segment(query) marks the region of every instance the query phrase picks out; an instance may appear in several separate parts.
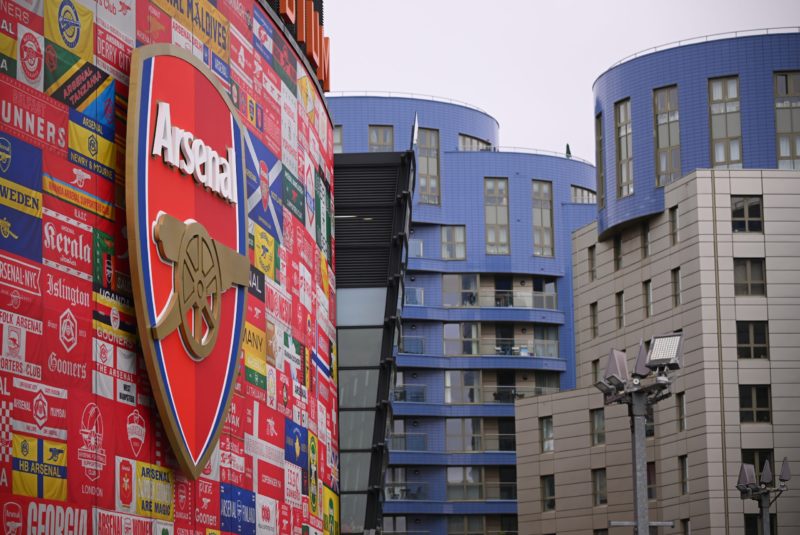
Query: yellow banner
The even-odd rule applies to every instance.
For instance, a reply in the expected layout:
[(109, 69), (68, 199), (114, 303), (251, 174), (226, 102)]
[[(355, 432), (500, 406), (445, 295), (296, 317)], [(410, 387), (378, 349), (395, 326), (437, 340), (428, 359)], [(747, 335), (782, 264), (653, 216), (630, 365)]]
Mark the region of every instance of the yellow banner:
[(254, 241), (254, 255), (256, 267), (271, 279), (275, 281), (275, 258), (276, 254), (274, 238), (265, 230), (259, 225), (254, 223), (253, 227)]
[(174, 514), (173, 507), (174, 478), (171, 470), (152, 464), (136, 461), (136, 484), (137, 488), (136, 513), (140, 515), (172, 522)]
[(42, 194), (24, 186), (0, 177), (0, 204), (34, 217), (42, 218)]
[(87, 211), (109, 220), (113, 221), (115, 216), (115, 208), (113, 204), (100, 199), (81, 190), (52, 177), (47, 174), (43, 174), (43, 191), (52, 195), (58, 197)]
[(0, 33), (0, 54), (4, 55), (9, 58), (16, 59), (16, 40), (4, 33)]
[(246, 320), (245, 325), (243, 342), (242, 346), (244, 351), (248, 354), (257, 355), (263, 357), (265, 356), (266, 347), (266, 332), (258, 328)]
[(152, 0), (151, 2), (191, 31), (196, 36), (218, 56), (227, 63), (229, 59), (229, 23), (226, 17), (220, 13), (214, 5), (207, 0)]
[(323, 501), (322, 506), (324, 535), (340, 535), (339, 501), (339, 496), (326, 486), (323, 486)]
[(15, 433), (12, 438), (12, 454), (13, 458), (12, 479), (12, 490), (14, 494), (26, 496), (43, 498), (51, 500), (67, 500), (67, 447), (64, 443), (20, 435)]
[(266, 359), (262, 356), (255, 355), (245, 352), (245, 366), (263, 376), (266, 376)]
[(93, 61), (94, 41), (93, 12), (75, 0), (45, 0), (44, 14), (45, 30), (45, 37), (74, 54), (88, 61)]
[(115, 143), (74, 122), (70, 121), (69, 124), (69, 149), (75, 151), (86, 157), (99, 163), (104, 167), (113, 169), (115, 162)]

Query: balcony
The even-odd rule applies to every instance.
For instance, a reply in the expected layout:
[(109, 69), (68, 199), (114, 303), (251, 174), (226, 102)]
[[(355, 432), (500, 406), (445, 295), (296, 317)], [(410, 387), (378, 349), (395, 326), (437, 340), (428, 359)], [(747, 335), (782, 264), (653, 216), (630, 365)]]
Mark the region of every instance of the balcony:
[(538, 292), (529, 290), (490, 290), (484, 289), (479, 291), (472, 290), (443, 294), (442, 299), (443, 306), (457, 308), (479, 307), (484, 308), (537, 308), (554, 310), (558, 309), (557, 293)]
[(393, 451), (428, 451), (428, 438), (427, 433), (394, 433), (389, 438), (389, 449)]
[(409, 306), (424, 306), (424, 288), (416, 287), (411, 287), (405, 286), (404, 305)]
[(392, 401), (399, 402), (408, 402), (423, 403), (427, 401), (426, 389), (426, 385), (405, 384), (407, 385), (394, 386), (393, 392)]
[(445, 404), (452, 404), (512, 403), (517, 399), (555, 393), (559, 391), (559, 387), (529, 386), (450, 386), (445, 388)]
[(516, 451), (516, 434), (488, 434), (474, 435), (454, 434), (446, 436), (446, 451), (449, 453), (468, 453)]
[(404, 335), (402, 338), (402, 342), (400, 350), (401, 352), (411, 354), (415, 354), (419, 355), (424, 354), (424, 338), (420, 336), (408, 336)]
[(420, 239), (409, 239), (408, 248), (408, 254), (410, 258), (424, 258), (424, 251), (423, 244), (424, 242)]
[(384, 497), (386, 501), (414, 500), (429, 500), (429, 494), (428, 483), (424, 482), (400, 482), (396, 483), (384, 483)]
[(489, 355), (508, 356), (533, 356), (543, 358), (558, 358), (558, 352), (559, 344), (558, 340), (536, 340), (531, 337), (525, 338), (444, 338), (444, 355), (449, 356), (485, 356)]
[(481, 483), (468, 483), (448, 484), (447, 489), (447, 501), (467, 501), (490, 500), (516, 500), (517, 496), (517, 487), (516, 483), (487, 482)]

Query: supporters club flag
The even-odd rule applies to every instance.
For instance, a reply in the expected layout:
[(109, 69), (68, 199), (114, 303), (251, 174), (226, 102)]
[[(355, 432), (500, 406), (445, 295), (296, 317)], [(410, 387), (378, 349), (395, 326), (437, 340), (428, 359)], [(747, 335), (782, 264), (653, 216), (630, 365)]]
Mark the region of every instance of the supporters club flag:
[(133, 51), (129, 105), (127, 167), (127, 212), (132, 276), (137, 322), (151, 384), (167, 435), (184, 472), (197, 479), (216, 444), (233, 394), (244, 324), (249, 277), (242, 127), (216, 76), (190, 53), (172, 45), (151, 45)]

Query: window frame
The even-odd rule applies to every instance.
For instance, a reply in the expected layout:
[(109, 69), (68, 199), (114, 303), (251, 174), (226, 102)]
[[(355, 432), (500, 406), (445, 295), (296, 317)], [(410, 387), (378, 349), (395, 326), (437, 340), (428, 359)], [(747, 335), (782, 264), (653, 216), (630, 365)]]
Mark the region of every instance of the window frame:
[[(769, 359), (769, 328), (768, 321), (746, 321), (736, 320), (737, 351), (737, 359)], [(763, 327), (763, 335), (764, 343), (756, 343), (757, 334), (762, 334), (755, 331), (757, 327)], [(747, 338), (744, 342), (740, 337), (742, 327), (746, 327), (747, 331)], [(747, 354), (743, 356), (745, 350)]]
[(553, 418), (551, 414), (550, 416), (539, 417), (539, 427), (540, 449), (541, 453), (547, 453), (554, 452), (554, 435)]
[[(800, 120), (795, 123), (795, 114), (791, 111), (800, 107), (800, 71), (774, 72), (775, 125), (777, 169), (800, 169)], [(789, 126), (788, 130), (782, 131), (781, 111), (788, 110)], [(781, 137), (787, 137), (789, 153), (785, 156), (781, 154)], [(786, 77), (786, 94), (782, 94), (780, 81), (781, 77)], [(796, 76), (797, 82), (791, 82)]]
[[(417, 175), (417, 182), (418, 202), (421, 204), (434, 205), (440, 205), (441, 201), (440, 145), (440, 135), (438, 129), (424, 128), (420, 127), (418, 130), (417, 155), (418, 160), (416, 165)], [(435, 161), (435, 173), (430, 171), (431, 161)], [(435, 140), (435, 145), (428, 146), (425, 142)], [(435, 180), (435, 187), (431, 187), (431, 179)], [(428, 172), (422, 172), (423, 166)], [(420, 164), (424, 162), (425, 166)]]
[(600, 468), (591, 470), (592, 480), (592, 493), (593, 505), (594, 507), (607, 505), (608, 500), (606, 468)]
[(681, 268), (680, 267), (673, 268), (670, 273), (671, 279), (672, 303), (673, 307), (677, 307), (681, 306), (682, 302)]
[(680, 241), (679, 228), (679, 220), (678, 205), (669, 208), (668, 216), (669, 218), (669, 226), (670, 242), (672, 246), (676, 245)]
[(685, 431), (687, 427), (686, 416), (686, 401), (685, 392), (679, 392), (675, 394), (676, 406), (676, 411), (677, 431), (680, 432)]
[[(765, 423), (772, 423), (771, 385), (745, 385), (739, 384), (739, 391), (740, 419), (740, 424)], [(767, 402), (766, 406), (759, 405), (759, 397), (765, 397)], [(742, 406), (745, 400), (749, 401), (750, 406)], [(763, 415), (766, 415), (766, 419), (763, 419)]]
[(590, 409), (590, 426), (591, 446), (604, 445), (606, 442), (605, 434), (606, 435), (604, 408)]
[(459, 133), (458, 138), (459, 146), (458, 150), (461, 152), (475, 152), (492, 151), (492, 144), (485, 140), (467, 134)]
[(649, 319), (653, 314), (652, 284), (652, 279), (650, 279), (643, 281), (642, 286), (644, 317)]
[(587, 268), (590, 282), (594, 281), (597, 277), (596, 258), (596, 245), (592, 245), (587, 248)]
[[(708, 80), (708, 100), (710, 151), (710, 159), (711, 167), (717, 169), (743, 169), (743, 152), (741, 120), (741, 97), (739, 76), (723, 76), (725, 77), (712, 78)], [(725, 135), (716, 138), (714, 134), (714, 116), (722, 116), (722, 122), (725, 126)], [(733, 136), (729, 135), (730, 122), (735, 114), (738, 124), (739, 134)], [(724, 156), (722, 160), (717, 160), (716, 147), (717, 143), (723, 143)], [(721, 98), (714, 99), (714, 86), (717, 82), (721, 83)], [(738, 151), (738, 160), (732, 157), (732, 143), (735, 139), (737, 141)], [(729, 97), (730, 81), (735, 81), (736, 98)]]
[(604, 208), (606, 199), (605, 190), (605, 178), (604, 155), (603, 126), (602, 113), (598, 113), (595, 117), (595, 150), (596, 172), (596, 189), (598, 204), (598, 208)]
[[(634, 194), (633, 156), (632, 149), (632, 114), (631, 98), (626, 98), (615, 103), (615, 119), (616, 169), (617, 198), (624, 198)], [(623, 145), (625, 150), (623, 155)]]
[(642, 255), (642, 259), (648, 258), (651, 254), (650, 224), (649, 221), (644, 221), (641, 225), (640, 231)]
[[(484, 201), (485, 255), (511, 255), (511, 249), (509, 209), (509, 181), (507, 177), (484, 177)], [(488, 223), (490, 210), (494, 210), (495, 223)], [(500, 214), (504, 215), (505, 223), (497, 223)], [(505, 234), (506, 242), (499, 239), (503, 230)], [(490, 241), (490, 231), (494, 231), (495, 239)], [(501, 194), (499, 184), (504, 184)]]
[(619, 233), (614, 236), (613, 241), (613, 256), (614, 270), (615, 272), (621, 270), (623, 266), (622, 239), (621, 233)]
[[(551, 181), (533, 179), (531, 192), (533, 231), (533, 256), (554, 257), (555, 245), (554, 241), (553, 184)], [(540, 194), (537, 197), (537, 188)]]
[(621, 329), (625, 327), (625, 302), (624, 291), (620, 291), (615, 293), (615, 306), (616, 328)]
[[(731, 210), (732, 232), (736, 234), (741, 233), (763, 233), (764, 220), (763, 199), (763, 195), (749, 195), (745, 196), (739, 195), (731, 195)], [(750, 215), (751, 207), (755, 205), (756, 200), (759, 212), (758, 217)], [(741, 209), (741, 215), (737, 215), (736, 210)], [(738, 202), (742, 203), (741, 207), (736, 207)], [(739, 228), (736, 227), (738, 222)]]
[[(673, 182), (681, 177), (680, 132), (678, 89), (677, 84), (653, 89), (653, 109), (654, 141), (656, 180), (656, 187), (662, 187)], [(666, 93), (666, 109), (660, 109), (659, 96)], [(666, 143), (662, 145), (662, 126), (665, 126), (666, 134)], [(661, 154), (666, 154), (666, 167), (662, 168)], [(673, 140), (672, 124), (675, 124), (677, 140)], [(674, 159), (677, 152), (677, 161)], [(672, 109), (674, 96), (674, 108)]]
[(545, 512), (556, 511), (556, 498), (555, 477), (554, 473), (553, 474), (540, 476), (541, 501), (542, 511)]
[(648, 461), (647, 464), (647, 490), (648, 500), (657, 500), (657, 484), (656, 461)]
[(597, 338), (599, 330), (598, 313), (598, 302), (594, 302), (590, 304), (590, 331), (592, 339)]
[(742, 462), (754, 465), (755, 481), (760, 483), (761, 474), (765, 461), (769, 461), (770, 470), (774, 477), (776, 476), (775, 467), (774, 449), (762, 448), (751, 449), (749, 448), (742, 448), (741, 453)]
[(689, 470), (688, 455), (679, 455), (678, 458), (679, 484), (680, 495), (687, 495), (689, 492)]
[[(368, 152), (394, 152), (394, 129), (393, 125), (385, 124), (370, 124), (368, 127)], [(381, 142), (381, 140), (384, 136), (380, 133), (384, 134), (388, 132), (390, 134), (388, 142)], [(377, 134), (379, 139), (377, 142), (373, 143), (372, 138), (373, 130)]]
[[(455, 261), (466, 259), (466, 225), (441, 225), (440, 246), (441, 244), (441, 256), (442, 260)], [(453, 242), (447, 240), (445, 235), (449, 230), (453, 230)], [(446, 253), (448, 245), (453, 247), (453, 257)], [(459, 240), (458, 232), (460, 228), (463, 240)], [(462, 247), (463, 255), (459, 256), (459, 245)]]
[[(734, 296), (767, 296), (766, 265), (765, 259), (760, 257), (746, 257), (744, 258), (733, 258), (734, 278)], [(755, 264), (760, 264), (760, 268), (763, 274), (763, 279), (753, 279), (753, 268)], [(744, 267), (745, 273), (745, 281), (737, 281), (737, 267)], [(759, 285), (763, 291), (758, 291)]]
[[(334, 154), (340, 153), (344, 153), (343, 146), (343, 125), (334, 125), (332, 134), (333, 146), (333, 150)], [(338, 136), (338, 142), (336, 141)]]

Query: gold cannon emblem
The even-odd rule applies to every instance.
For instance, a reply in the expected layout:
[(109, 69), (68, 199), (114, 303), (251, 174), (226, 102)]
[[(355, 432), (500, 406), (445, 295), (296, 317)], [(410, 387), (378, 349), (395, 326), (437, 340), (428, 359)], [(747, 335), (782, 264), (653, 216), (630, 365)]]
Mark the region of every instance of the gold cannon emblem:
[(183, 342), (191, 358), (200, 362), (211, 353), (216, 342), (221, 314), (221, 295), (235, 284), (245, 287), (249, 282), (249, 261), (247, 257), (211, 238), (202, 224), (191, 220), (183, 222), (168, 214), (160, 213), (154, 229), (154, 237), (161, 257), (173, 263), (173, 291), (163, 313), (152, 330), (154, 338), (161, 340), (178, 328)]
[(7, 238), (11, 237), (18, 240), (18, 236), (11, 230), (11, 223), (8, 219), (4, 217), (3, 219), (0, 219), (0, 234), (3, 238)]

